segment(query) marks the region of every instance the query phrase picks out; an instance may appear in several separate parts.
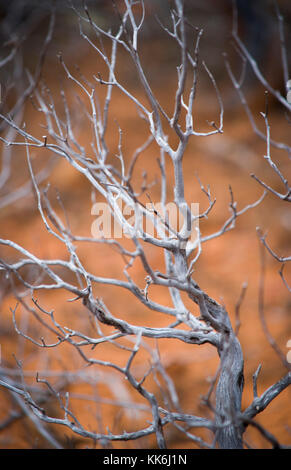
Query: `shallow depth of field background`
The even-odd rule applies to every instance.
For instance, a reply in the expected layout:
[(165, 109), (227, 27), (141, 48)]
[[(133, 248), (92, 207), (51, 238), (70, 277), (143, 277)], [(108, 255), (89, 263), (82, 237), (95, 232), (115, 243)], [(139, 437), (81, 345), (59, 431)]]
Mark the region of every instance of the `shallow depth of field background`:
[[(199, 202), (201, 210), (206, 210), (207, 200), (200, 190), (196, 174), (218, 200), (207, 221), (201, 223), (201, 231), (205, 235), (218, 229), (229, 215), (229, 185), (231, 184), (239, 208), (256, 200), (262, 193), (262, 189), (249, 175), (254, 173), (276, 189), (282, 189), (280, 183), (263, 158), (266, 144), (255, 135), (227, 75), (222, 53), (227, 50), (235, 71), (239, 73), (241, 63), (230, 43), (232, 21), (230, 1), (194, 0), (185, 2), (191, 24), (204, 29), (200, 55), (215, 77), (222, 94), (225, 112), (224, 134), (206, 138), (193, 137), (190, 141), (184, 160), (186, 196), (189, 202)], [(258, 314), (258, 302), (260, 275), (260, 245), (256, 231), (257, 226), (268, 232), (268, 242), (280, 256), (290, 254), (291, 217), (289, 205), (268, 194), (261, 205), (240, 217), (234, 230), (206, 244), (195, 268), (194, 278), (210, 296), (224, 303), (235, 325), (235, 308), (244, 282), (249, 283), (241, 309), (239, 335), (245, 358), (245, 387), (243, 397), (243, 409), (252, 401), (252, 376), (260, 362), (262, 366), (258, 388), (259, 394), (285, 374), (285, 369), (264, 335)], [(107, 370), (99, 371), (85, 367), (76, 351), (64, 345), (56, 349), (40, 350), (17, 335), (14, 330), (10, 308), (14, 308), (16, 303), (3, 276), (0, 280), (0, 337), (2, 358), (1, 367), (8, 368), (15, 367), (14, 355), (22, 362), (27, 381), (33, 383), (36, 371), (50, 371), (52, 383), (65, 371), (73, 372), (83, 368), (83, 374), (90, 376), (91, 384), (84, 384), (76, 377), (70, 385), (71, 405), (84, 426), (96, 431), (105, 431), (107, 425), (112, 432), (138, 429), (149, 416), (145, 411), (121, 410), (109, 402), (116, 400), (136, 400), (144, 404), (119, 377)], [(67, 80), (57, 58), (59, 51), (72, 72), (76, 64), (88, 81), (99, 72), (106, 77), (106, 71), (99, 57), (79, 35), (77, 19), (74, 14), (59, 5), (55, 34), (44, 64), (43, 78), (59, 106), (59, 83), (66, 90), (80, 142), (90, 151), (92, 135), (89, 123), (82, 118), (81, 107), (74, 95), (80, 91)], [(162, 363), (173, 380), (183, 409), (198, 415), (210, 414), (201, 403), (200, 397), (208, 391), (210, 377), (215, 374), (218, 364), (216, 352), (210, 345), (194, 346), (160, 339), (159, 346)], [(145, 27), (140, 39), (143, 62), (154, 91), (166, 110), (173, 111), (179, 53), (174, 41), (163, 32), (155, 18), (156, 13), (162, 21), (168, 21), (168, 1), (144, 1), (148, 7)], [(241, 8), (239, 18), (241, 37), (274, 88), (284, 93), (276, 22), (271, 2), (242, 2), (238, 5), (256, 4), (254, 8)], [(43, 258), (67, 258), (67, 253), (60, 243), (46, 232), (37, 210), (35, 197), (31, 196), (0, 209), (0, 237), (13, 240)], [(43, 186), (50, 182), (49, 194), (53, 205), (57, 208), (57, 193), (61, 195), (73, 234), (89, 236), (94, 218), (91, 214), (91, 189), (84, 178), (63, 161), (58, 161)], [(291, 304), (290, 296), (278, 273), (280, 265), (266, 252), (265, 301), (265, 317), (270, 331), (286, 355), (286, 342), (291, 338), (290, 315)], [(113, 90), (107, 139), (111, 150), (110, 161), (119, 164), (114, 156), (118, 148), (118, 125), (123, 129), (123, 153), (127, 164), (133, 153), (147, 138), (146, 127), (140, 120), (134, 106), (118, 92)], [(149, 311), (129, 294), (113, 288), (97, 285), (96, 291), (113, 313), (134, 323), (152, 326), (165, 326), (172, 322), (165, 315)], [(48, 310), (54, 309), (58, 321), (73, 328), (93, 333), (88, 314), (78, 302), (70, 303), (66, 292), (39, 293), (38, 298)], [(108, 246), (84, 244), (78, 246), (78, 253), (88, 270), (99, 275), (121, 278), (124, 262), (117, 252)], [(291, 443), (290, 392), (288, 388), (256, 419), (286, 445)], [(196, 129), (210, 130), (206, 121), (218, 121), (218, 107), (215, 93), (208, 77), (201, 67), (194, 110)], [(47, 446), (26, 417), (0, 431), (0, 448), (41, 448)], [(264, 89), (247, 68), (245, 92), (260, 128), (264, 131), (264, 123), (259, 113), (265, 109)], [(35, 25), (24, 46), (24, 65), (33, 71), (47, 26), (47, 17)], [(14, 150), (11, 178), (0, 195), (0, 200), (26, 181), (28, 177), (24, 148)], [(159, 175), (157, 148), (153, 144), (139, 159), (135, 171), (136, 188), (141, 184), (143, 171), (147, 172), (148, 181), (154, 181)], [(272, 138), (290, 143), (290, 127), (280, 106), (270, 98), (269, 111)], [(121, 49), (118, 58), (118, 70), (123, 82), (143, 101), (144, 96), (130, 61)], [(89, 2), (94, 20), (104, 27), (117, 24), (110, 1)], [(37, 339), (46, 332), (35, 319), (19, 307), (16, 316), (19, 327)], [(38, 137), (44, 135), (43, 122), (30, 102), (26, 106), (24, 118), (28, 129)], [(91, 447), (92, 443), (75, 437), (67, 430), (54, 427), (53, 431), (62, 445), (70, 447)], [(173, 428), (165, 434), (170, 448), (196, 447)], [(285, 153), (272, 149), (272, 156), (290, 181), (290, 161)], [(10, 396), (0, 388), (0, 423), (6, 419), (8, 411), (14, 405)], [(254, 447), (269, 447), (255, 429), (249, 429), (245, 436), (247, 442)], [(90, 356), (105, 360), (117, 352), (107, 344), (90, 351)], [(146, 251), (154, 269), (163, 270), (163, 254), (151, 248)], [(115, 448), (148, 447), (156, 445), (152, 437), (137, 442), (112, 444)], [(41, 169), (50, 157), (49, 152), (33, 151), (32, 160), (35, 169)], [(153, 299), (166, 304), (170, 301), (168, 293), (162, 289), (150, 288), (149, 294)], [(145, 274), (138, 262), (131, 271), (142, 289), (145, 285)], [(149, 357), (141, 355), (135, 364), (136, 374), (142, 376)], [(279, 3), (288, 25), (291, 20), (291, 10), (288, 0)], [(9, 19), (17, 31), (21, 21), (25, 21), (31, 12), (27, 6), (26, 17)], [(16, 254), (0, 247), (0, 258), (16, 259)], [(158, 385), (150, 378), (147, 386), (161, 399)], [(159, 201), (159, 184), (151, 187), (151, 199)], [(120, 365), (125, 363), (127, 353), (119, 352), (115, 359)], [(7, 86), (9, 72), (1, 70), (1, 83)], [(169, 183), (168, 193), (171, 198), (171, 166), (168, 160)], [(0, 10), (3, 22), (6, 14), (5, 4), (2, 0)], [(103, 99), (105, 90), (97, 84), (96, 93)], [(291, 48), (290, 31), (286, 28), (287, 42)], [(290, 281), (291, 272), (286, 265), (286, 278)], [(52, 403), (51, 414), (57, 412)]]

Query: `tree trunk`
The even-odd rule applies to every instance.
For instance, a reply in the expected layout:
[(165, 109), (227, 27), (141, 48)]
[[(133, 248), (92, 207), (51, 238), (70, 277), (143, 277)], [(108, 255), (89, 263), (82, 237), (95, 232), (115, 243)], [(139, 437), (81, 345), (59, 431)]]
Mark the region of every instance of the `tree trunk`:
[(242, 439), (243, 428), (239, 420), (239, 416), (241, 412), (241, 400), (244, 382), (243, 369), (243, 358), (241, 346), (232, 329), (230, 332), (222, 334), (221, 342), (219, 351), (220, 357), (220, 374), (216, 390), (216, 424), (218, 427), (216, 433), (216, 438), (220, 448), (229, 449), (236, 449), (243, 448)]

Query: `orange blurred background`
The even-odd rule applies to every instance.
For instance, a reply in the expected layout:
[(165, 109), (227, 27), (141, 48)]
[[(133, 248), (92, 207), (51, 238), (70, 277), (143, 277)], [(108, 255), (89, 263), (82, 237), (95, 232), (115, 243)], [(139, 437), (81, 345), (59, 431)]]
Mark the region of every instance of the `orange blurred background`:
[[(188, 202), (199, 202), (201, 211), (205, 210), (208, 202), (197, 181), (196, 174), (205, 186), (210, 185), (211, 193), (217, 201), (207, 221), (201, 221), (200, 228), (204, 236), (220, 228), (229, 215), (229, 185), (231, 185), (239, 209), (257, 200), (263, 190), (249, 175), (254, 173), (277, 190), (282, 190), (277, 177), (264, 160), (267, 145), (255, 135), (226, 73), (222, 52), (228, 51), (235, 70), (239, 70), (240, 62), (230, 45), (231, 17), (230, 2), (207, 1), (186, 2), (191, 23), (204, 29), (201, 47), (201, 56), (215, 77), (222, 94), (225, 110), (224, 133), (206, 138), (195, 137), (190, 140), (184, 159), (185, 189)], [(252, 375), (262, 363), (258, 384), (259, 395), (287, 372), (264, 334), (258, 311), (259, 286), (261, 273), (260, 248), (256, 227), (268, 232), (268, 241), (277, 254), (290, 255), (291, 218), (289, 204), (268, 194), (262, 203), (239, 218), (235, 229), (207, 243), (195, 268), (193, 277), (210, 296), (225, 304), (234, 326), (236, 306), (244, 283), (248, 285), (240, 311), (239, 337), (245, 358), (245, 385), (242, 408), (246, 408), (252, 401)], [(143, 401), (128, 385), (122, 376), (106, 368), (86, 368), (79, 354), (66, 343), (51, 349), (38, 348), (15, 333), (11, 311), (17, 304), (6, 279), (1, 274), (0, 295), (0, 315), (1, 369), (14, 369), (15, 379), (20, 378), (14, 357), (22, 361), (26, 383), (35, 385), (36, 371), (56, 385), (63, 378), (65, 389), (70, 391), (70, 405), (84, 426), (97, 432), (106, 432), (107, 427), (114, 433), (139, 429), (151, 416)], [(86, 148), (89, 155), (92, 133), (88, 122), (82, 117), (80, 104), (76, 99), (77, 87), (68, 81), (56, 56), (59, 51), (72, 72), (76, 63), (85, 78), (90, 81), (99, 72), (105, 77), (105, 68), (98, 56), (79, 35), (76, 16), (60, 6), (53, 40), (48, 50), (42, 76), (59, 107), (59, 90), (62, 85), (67, 95), (80, 144)], [(219, 363), (216, 350), (209, 345), (195, 346), (163, 339), (158, 344), (162, 364), (175, 384), (182, 410), (202, 416), (212, 416), (201, 402), (201, 396), (206, 394)], [(149, 10), (140, 44), (144, 67), (157, 97), (166, 111), (172, 112), (176, 87), (176, 67), (179, 63), (179, 51), (154, 19), (155, 13), (166, 22), (167, 2), (148, 2)], [(60, 242), (46, 232), (37, 209), (36, 200), (32, 194), (0, 209), (0, 238), (13, 240), (40, 257), (68, 259), (68, 254)], [(59, 192), (74, 234), (89, 237), (94, 218), (91, 214), (92, 194), (88, 181), (63, 160), (55, 162), (49, 176), (40, 186), (50, 183), (50, 201), (58, 213), (63, 214), (56, 199)], [(241, 35), (274, 87), (284, 92), (276, 30), (276, 20), (271, 9), (263, 13), (257, 5), (255, 12), (242, 11), (239, 20)], [(283, 353), (287, 354), (287, 341), (291, 338), (290, 315), (290, 295), (279, 275), (280, 264), (266, 252), (265, 295), (265, 317), (269, 329)], [(124, 95), (114, 89), (111, 101), (107, 139), (110, 147), (110, 162), (119, 164), (115, 156), (118, 150), (118, 125), (123, 131), (123, 152), (125, 164), (129, 165), (132, 154), (147, 138), (146, 127), (139, 117), (135, 108)], [(94, 294), (103, 300), (112, 313), (134, 324), (156, 327), (169, 325), (172, 319), (163, 314), (150, 311), (129, 293), (110, 287), (96, 284)], [(9, 410), (18, 409), (9, 393), (0, 388), (0, 448), (44, 448), (49, 446), (36, 430), (28, 417), (20, 417), (1, 430), (1, 425), (9, 415)], [(53, 309), (58, 322), (89, 335), (94, 333), (94, 325), (81, 303), (68, 301), (69, 293), (61, 291), (37, 292), (40, 304), (47, 310)], [(76, 243), (78, 255), (88, 270), (96, 275), (123, 278), (124, 260), (112, 247), (96, 244)], [(290, 389), (286, 389), (256, 420), (284, 444), (291, 445)], [(207, 75), (201, 68), (194, 111), (196, 129), (209, 130), (207, 122), (218, 121), (219, 112), (215, 92)], [(13, 148), (11, 177), (0, 194), (0, 201), (29, 179), (24, 148)], [(47, 16), (41, 16), (23, 47), (24, 65), (34, 69), (48, 22)], [(158, 149), (152, 144), (140, 157), (135, 168), (134, 181), (138, 189), (145, 170), (149, 182), (159, 178)], [(260, 112), (265, 110), (264, 89), (247, 69), (246, 92), (252, 110), (260, 128), (265, 129)], [(270, 99), (269, 108), (272, 138), (289, 144), (290, 129), (282, 109), (275, 101)], [(15, 313), (18, 327), (37, 340), (43, 335), (48, 343), (55, 338), (20, 305)], [(118, 76), (142, 102), (145, 98), (129, 60), (121, 49), (118, 56)], [(125, 365), (129, 352), (104, 343), (88, 353), (92, 357)], [(101, 445), (73, 435), (68, 429), (51, 426), (50, 431), (64, 447), (84, 448)], [(44, 134), (43, 121), (29, 100), (24, 115), (27, 129), (38, 138)], [(89, 3), (94, 20), (106, 27), (116, 21), (111, 6), (100, 1), (95, 8)], [(189, 448), (197, 446), (175, 428), (166, 427), (165, 434), (169, 448)], [(267, 448), (271, 445), (251, 426), (244, 436), (250, 447)], [(147, 448), (156, 446), (154, 437), (131, 442), (112, 443), (115, 448)], [(272, 157), (286, 177), (290, 176), (290, 163), (286, 154), (272, 148)], [(47, 150), (31, 152), (34, 171), (42, 169), (52, 157)], [(163, 271), (164, 259), (160, 250), (146, 247), (146, 253), (153, 268)], [(150, 356), (145, 349), (134, 363), (134, 371), (140, 379), (148, 368)], [(166, 289), (150, 287), (149, 294), (152, 299), (166, 305), (172, 305)], [(145, 287), (145, 272), (137, 262), (129, 272), (141, 288)], [(151, 375), (144, 384), (162, 401), (163, 396), (158, 383)], [(17, 260), (17, 254), (0, 246), (0, 257), (10, 261)], [(172, 198), (173, 180), (171, 164), (167, 160), (168, 194)], [(140, 403), (138, 410), (116, 406), (116, 401)], [(151, 200), (159, 200), (160, 185), (156, 184), (150, 190)], [(287, 19), (291, 17), (289, 2), (278, 2)], [(53, 401), (48, 405), (53, 417), (58, 413), (57, 403)], [(103, 102), (104, 88), (97, 86), (95, 91)], [(186, 305), (195, 315), (198, 310), (185, 299)], [(156, 342), (147, 339), (146, 344), (155, 349)], [(209, 439), (207, 432), (201, 431), (198, 435)], [(102, 332), (109, 333), (112, 329), (102, 326)], [(8, 80), (2, 69), (1, 82)], [(175, 137), (169, 131), (170, 142), (175, 142)], [(290, 278), (287, 265), (284, 273)], [(13, 93), (7, 97), (13, 102)], [(26, 273), (34, 278), (35, 272)]]

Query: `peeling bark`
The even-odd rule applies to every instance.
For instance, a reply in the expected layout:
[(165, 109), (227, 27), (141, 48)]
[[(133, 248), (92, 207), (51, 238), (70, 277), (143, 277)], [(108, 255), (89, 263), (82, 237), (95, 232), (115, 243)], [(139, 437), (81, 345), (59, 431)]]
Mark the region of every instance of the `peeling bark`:
[(216, 434), (217, 441), (220, 448), (229, 449), (234, 449), (243, 448), (242, 439), (243, 428), (238, 420), (241, 410), (241, 400), (244, 382), (243, 369), (243, 357), (240, 343), (231, 330), (230, 336), (222, 335), (219, 353), (220, 355), (220, 366), (221, 370), (216, 391), (216, 424), (218, 427)]

